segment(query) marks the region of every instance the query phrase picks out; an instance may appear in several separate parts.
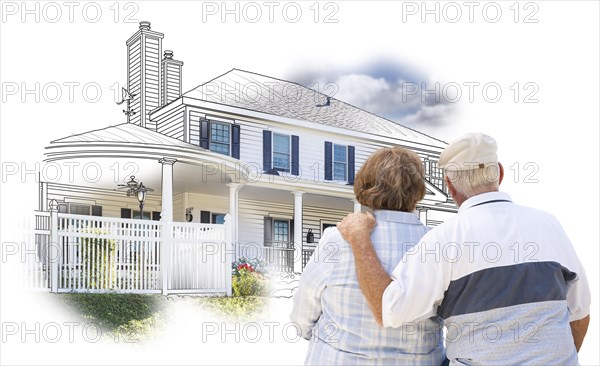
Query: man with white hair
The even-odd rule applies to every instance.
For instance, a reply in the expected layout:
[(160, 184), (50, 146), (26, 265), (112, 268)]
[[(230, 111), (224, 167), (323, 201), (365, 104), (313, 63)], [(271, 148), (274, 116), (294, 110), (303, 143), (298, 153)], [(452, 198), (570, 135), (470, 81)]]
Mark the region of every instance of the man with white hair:
[(470, 133), (452, 142), (441, 154), (438, 165), (444, 169), (446, 185), (459, 208), (457, 216), (431, 230), (406, 254), (390, 276), (383, 268), (372, 246), (370, 234), (376, 223), (371, 214), (350, 214), (337, 227), (353, 249), (360, 287), (378, 323), (388, 327), (399, 327), (437, 314), (445, 321), (447, 358), (454, 365), (561, 364), (578, 364), (577, 354), (585, 336), (589, 322), (590, 292), (585, 272), (568, 238), (557, 219), (547, 213), (514, 204), (508, 194), (497, 191), (503, 177), (503, 166), (498, 162), (496, 140), (484, 134)]

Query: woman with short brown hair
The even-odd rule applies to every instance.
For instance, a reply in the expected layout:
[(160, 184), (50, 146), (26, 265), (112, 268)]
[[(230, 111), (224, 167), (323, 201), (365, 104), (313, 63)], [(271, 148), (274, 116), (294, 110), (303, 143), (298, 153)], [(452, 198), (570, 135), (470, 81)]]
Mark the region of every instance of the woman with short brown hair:
[[(359, 364), (440, 365), (444, 359), (440, 318), (436, 317), (405, 325), (399, 328), (382, 328), (377, 324), (359, 287), (355, 269), (354, 257), (348, 243), (344, 241), (336, 228), (329, 228), (323, 233), (315, 252), (303, 272), (298, 289), (294, 297), (294, 305), (291, 318), (301, 329), (303, 338), (310, 340), (306, 364)], [(414, 212), (417, 202), (425, 196), (424, 173), (422, 163), (417, 154), (401, 147), (379, 149), (369, 157), (356, 175), (354, 189), (357, 200), (363, 205), (374, 211), (377, 223), (371, 237), (376, 252), (387, 272), (391, 273), (401, 260), (405, 252), (414, 246), (427, 231)]]
[(409, 150), (399, 147), (379, 149), (369, 157), (357, 174), (354, 185), (354, 190), (357, 200), (363, 205), (375, 210), (389, 210), (409, 212), (414, 211), (419, 200), (423, 199), (425, 192), (423, 164), (417, 154)]

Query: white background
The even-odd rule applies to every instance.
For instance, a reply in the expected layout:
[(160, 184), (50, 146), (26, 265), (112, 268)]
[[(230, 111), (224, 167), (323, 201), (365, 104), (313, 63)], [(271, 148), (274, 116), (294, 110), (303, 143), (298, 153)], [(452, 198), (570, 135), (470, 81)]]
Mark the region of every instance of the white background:
[[(488, 2), (475, 2), (472, 18), (465, 3), (427, 2), (427, 9), (439, 9), (437, 22), (433, 13), (422, 19), (422, 2), (336, 2), (325, 9), (325, 3), (318, 4), (320, 12), (315, 24), (314, 2), (298, 2), (302, 14), (294, 24), (294, 8), (288, 8), (287, 20), (282, 12), (285, 2), (276, 5), (271, 23), (265, 3), (257, 2), (263, 16), (254, 24), (255, 12), (240, 1), (238, 23), (232, 14), (222, 20), (222, 3), (158, 1), (127, 4), (110, 2), (26, 3), (33, 12), (23, 18), (22, 2), (3, 2), (0, 28), (2, 97), (1, 128), (2, 163), (13, 162), (30, 168), (43, 159), (43, 149), (51, 140), (124, 122), (120, 106), (115, 106), (113, 84), (126, 82), (126, 40), (138, 29), (137, 20), (151, 21), (152, 29), (164, 33), (163, 50), (174, 50), (176, 60), (183, 60), (184, 90), (188, 90), (235, 67), (280, 78), (316, 69), (325, 75), (358, 70), (380, 59), (395, 60), (403, 67), (417, 71), (429, 81), (464, 85), (456, 113), (449, 113), (440, 124), (417, 123), (410, 126), (447, 142), (469, 131), (485, 132), (496, 138), (507, 175), (501, 189), (509, 193), (516, 202), (551, 212), (559, 218), (586, 268), (592, 291), (591, 325), (580, 355), (581, 364), (598, 364), (598, 307), (599, 251), (598, 218), (599, 33), (599, 3), (594, 1), (537, 1), (530, 4), (498, 1), (484, 8)], [(302, 363), (306, 342), (286, 343), (279, 330), (274, 341), (221, 343), (217, 338), (201, 343), (199, 323), (183, 320), (169, 328), (169, 337), (148, 348), (120, 344), (104, 346), (83, 341), (51, 343), (20, 342), (12, 338), (1, 343), (2, 363), (261, 363)], [(37, 208), (35, 176), (7, 176), (1, 185), (2, 243), (16, 240), (13, 221)], [(9, 293), (3, 277), (1, 322), (19, 322), (36, 313), (46, 322), (62, 320), (59, 308), (23, 294)], [(503, 95), (497, 103), (486, 101), (479, 86), (470, 102), (464, 82), (498, 83)], [(272, 317), (284, 323), (290, 301), (275, 302)], [(523, 89), (526, 82), (537, 85), (536, 103), (524, 103), (524, 98), (534, 89)], [(99, 85), (102, 94), (95, 103), (94, 87), (82, 96), (83, 85)], [(337, 8), (336, 23), (325, 23), (325, 16)], [(38, 96), (23, 93), (23, 86), (33, 90), (39, 82)], [(519, 82), (520, 92), (517, 102), (510, 87)], [(77, 83), (70, 102), (69, 83)], [(61, 98), (56, 97), (54, 85), (61, 85)], [(456, 9), (462, 10), (462, 17), (455, 23)], [(206, 14), (207, 6), (218, 11), (215, 15)], [(124, 20), (129, 13), (134, 13), (130, 23)], [(496, 8), (503, 10), (496, 23)], [(235, 10), (234, 1), (226, 6)], [(515, 8), (520, 10), (515, 23)]]

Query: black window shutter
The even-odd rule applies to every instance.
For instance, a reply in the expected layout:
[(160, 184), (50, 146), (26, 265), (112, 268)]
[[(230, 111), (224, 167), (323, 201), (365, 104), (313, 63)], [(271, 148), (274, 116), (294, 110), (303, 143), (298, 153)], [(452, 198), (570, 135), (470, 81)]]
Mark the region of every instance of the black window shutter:
[(272, 246), (273, 238), (273, 221), (272, 217), (264, 217), (264, 241), (263, 245), (266, 246)]
[(348, 162), (348, 184), (352, 185), (354, 183), (355, 173), (355, 150), (354, 146), (349, 145), (347, 148)]
[(132, 216), (132, 210), (128, 208), (121, 208), (121, 218), (126, 218), (130, 219)]
[(234, 124), (232, 126), (231, 124), (232, 138), (232, 157), (237, 158), (235, 159), (240, 159), (240, 125)]
[(296, 176), (299, 175), (299, 137), (292, 134), (291, 139), (291, 174)]
[(96, 205), (92, 205), (91, 210), (92, 217), (93, 216), (102, 216), (102, 206)]
[(265, 130), (263, 132), (263, 172), (270, 172), (272, 168), (272, 136), (271, 131)]
[(201, 211), (200, 214), (200, 221), (201, 223), (205, 223), (210, 224), (211, 220), (211, 216), (209, 211)]
[[(294, 221), (292, 218), (289, 223), (289, 239), (290, 243), (294, 244)], [(300, 237), (300, 243), (302, 239)]]
[(200, 122), (200, 147), (207, 149), (209, 149), (210, 133), (210, 124), (209, 120), (203, 119)]
[(333, 146), (331, 142), (325, 141), (325, 165), (324, 170), (325, 176), (325, 180), (332, 180), (333, 161), (332, 156), (332, 152)]
[(157, 211), (152, 211), (152, 220), (156, 221), (160, 221), (161, 217), (161, 212)]

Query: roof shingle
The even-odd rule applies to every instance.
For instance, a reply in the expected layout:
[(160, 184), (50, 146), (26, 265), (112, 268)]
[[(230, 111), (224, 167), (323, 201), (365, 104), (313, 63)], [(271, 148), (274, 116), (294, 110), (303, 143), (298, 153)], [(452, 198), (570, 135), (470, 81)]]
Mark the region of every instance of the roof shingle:
[(334, 98), (330, 98), (330, 102), (327, 106), (327, 95), (318, 92), (296, 83), (238, 69), (233, 69), (226, 73), (185, 93), (184, 96), (197, 99), (289, 118), (304, 120), (330, 126), (346, 129), (444, 148), (448, 144), (444, 142)]

